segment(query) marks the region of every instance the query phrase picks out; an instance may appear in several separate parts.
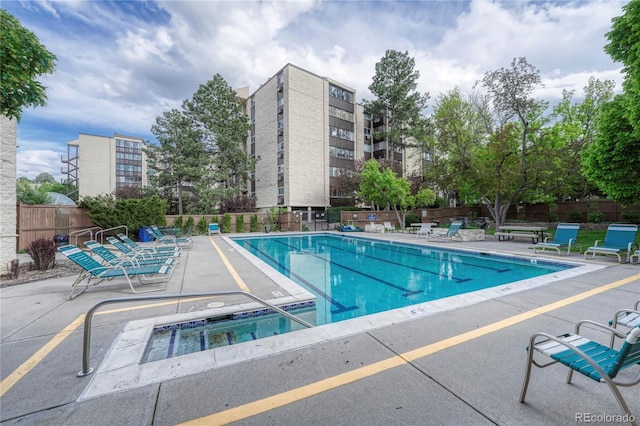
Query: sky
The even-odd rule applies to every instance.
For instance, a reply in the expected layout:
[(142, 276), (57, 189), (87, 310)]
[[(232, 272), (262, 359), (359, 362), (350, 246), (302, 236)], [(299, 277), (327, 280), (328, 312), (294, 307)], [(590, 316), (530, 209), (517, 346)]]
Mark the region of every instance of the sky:
[(352, 1), (146, 1), (2, 0), (1, 7), (20, 20), (57, 59), (55, 73), (39, 78), (47, 88), (48, 106), (25, 109), (18, 125), (17, 176), (33, 178), (44, 171), (61, 180), (62, 157), (67, 157), (67, 142), (77, 139), (79, 133), (113, 137), (114, 133), (135, 136), (154, 142), (151, 126), (162, 113), (181, 106), (183, 100), (191, 98), (197, 88), (219, 73), (233, 89), (248, 86), (251, 94), (288, 63), (355, 88), (357, 101), (374, 99), (369, 90), (376, 66), (387, 50), (406, 51), (414, 60), (420, 74), (418, 91), (430, 93), (430, 108), (438, 96), (456, 87), (468, 94), (474, 85), (486, 72), (509, 67), (513, 58), (524, 57), (539, 70), (544, 84), (534, 95), (556, 105), (565, 90), (573, 90), (578, 100), (590, 77), (613, 80), (619, 92), (622, 84), (621, 64), (613, 62), (604, 50), (613, 17), (621, 15), (626, 0), (530, 1), (521, 0), (501, 1), (478, 0)]

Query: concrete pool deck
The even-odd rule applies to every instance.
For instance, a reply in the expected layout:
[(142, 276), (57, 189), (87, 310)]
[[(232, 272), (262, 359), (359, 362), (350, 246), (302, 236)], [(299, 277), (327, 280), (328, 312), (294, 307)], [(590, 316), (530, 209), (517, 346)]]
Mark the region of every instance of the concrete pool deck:
[[(585, 319), (607, 322), (613, 312), (640, 300), (640, 265), (619, 264), (612, 258), (585, 261), (583, 255), (559, 256), (552, 252), (534, 256), (530, 243), (497, 241), (430, 243), (412, 234), (358, 234), (367, 237), (589, 264), (589, 273), (567, 276), (552, 283), (482, 298), (471, 303), (395, 320), (364, 330), (337, 326), (343, 334), (315, 340), (297, 336), (271, 345), (281, 350), (243, 362), (223, 363), (214, 357), (174, 363), (147, 375), (164, 376), (135, 387), (118, 386), (130, 379), (130, 374), (114, 373), (109, 384), (117, 391), (89, 394), (99, 372), (79, 379), (75, 374), (82, 369), (82, 316), (101, 299), (132, 296), (121, 281), (102, 283), (72, 301), (67, 300), (72, 276), (0, 289), (0, 360), (1, 376), (0, 419), (3, 424), (134, 425), (213, 424), (350, 424), (574, 424), (591, 416), (622, 414), (609, 388), (583, 377), (575, 377), (572, 385), (565, 384), (565, 369), (557, 366), (534, 370), (525, 405), (518, 402), (529, 335), (537, 331), (559, 334), (572, 331), (574, 322)], [(284, 291), (279, 277), (255, 266), (222, 236), (198, 237), (176, 270), (166, 290), (152, 295), (247, 289), (260, 298), (271, 299)], [(203, 299), (151, 301), (105, 306), (93, 319), (90, 365), (99, 368), (128, 322), (207, 309), (213, 302), (223, 301), (227, 305), (246, 302), (237, 295)], [(640, 417), (640, 391), (638, 387), (620, 388), (633, 414)], [(267, 346), (257, 341), (235, 347), (239, 357)], [(302, 345), (290, 347), (291, 340), (303, 339)], [(199, 374), (191, 374), (193, 364), (198, 366)]]

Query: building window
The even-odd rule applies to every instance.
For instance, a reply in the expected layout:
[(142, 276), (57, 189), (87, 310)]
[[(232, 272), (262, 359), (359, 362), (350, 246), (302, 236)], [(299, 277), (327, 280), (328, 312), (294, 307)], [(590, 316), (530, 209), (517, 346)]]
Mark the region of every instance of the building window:
[(350, 103), (353, 103), (353, 94), (350, 92), (338, 87), (331, 84), (329, 86), (329, 94), (334, 97), (338, 98)]
[(371, 129), (366, 127), (364, 129), (364, 135), (367, 136), (371, 136)]
[(334, 126), (330, 126), (330, 135), (332, 136), (351, 141), (355, 140), (354, 139), (353, 131), (351, 131)]
[(364, 152), (368, 152), (370, 153), (372, 151), (371, 146), (370, 144), (365, 144), (364, 147)]
[(283, 196), (284, 194), (284, 187), (279, 187), (278, 190), (278, 194), (279, 196)]
[(354, 156), (354, 151), (352, 150), (345, 149), (332, 146), (330, 146), (330, 156), (332, 157), (346, 159), (353, 160)]
[(354, 121), (354, 117), (353, 113), (344, 110), (330, 105), (329, 108), (329, 113), (330, 115), (344, 120), (347, 121), (353, 122)]
[(330, 177), (337, 177), (341, 175), (344, 171), (344, 169), (337, 167), (330, 166), (329, 169), (329, 173)]
[(279, 120), (278, 123), (278, 128), (280, 129), (284, 127), (284, 120)]

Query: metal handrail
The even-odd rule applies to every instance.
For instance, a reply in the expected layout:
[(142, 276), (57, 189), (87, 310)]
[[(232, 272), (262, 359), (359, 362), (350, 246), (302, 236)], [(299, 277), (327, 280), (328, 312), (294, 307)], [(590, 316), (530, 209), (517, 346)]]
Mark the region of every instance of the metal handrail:
[(84, 235), (88, 233), (90, 235), (90, 239), (93, 239), (93, 231), (97, 229), (97, 230), (101, 230), (102, 228), (98, 226), (94, 226), (94, 227), (87, 228), (80, 230), (71, 232), (69, 235), (69, 238), (74, 237), (75, 237), (75, 244), (77, 247), (77, 240), (79, 236)]
[(125, 228), (125, 235), (128, 235), (128, 227), (125, 225), (121, 225), (106, 229), (102, 229), (95, 233), (95, 240), (99, 241), (100, 243), (104, 243), (103, 239), (98, 240), (98, 235), (102, 236), (105, 232), (110, 231), (121, 228)]
[(176, 298), (178, 299), (190, 297), (188, 298), (230, 295), (243, 295), (269, 308), (302, 325), (309, 328), (313, 328), (313, 325), (262, 299), (250, 293), (237, 290), (239, 291), (208, 292), (204, 293), (174, 294), (164, 295), (138, 296), (134, 297), (106, 299), (93, 306), (86, 314), (84, 323), (83, 354), (83, 369), (77, 375), (77, 377), (82, 377), (90, 375), (95, 370), (89, 366), (90, 350), (91, 326), (92, 318), (96, 310), (104, 305), (116, 303)]

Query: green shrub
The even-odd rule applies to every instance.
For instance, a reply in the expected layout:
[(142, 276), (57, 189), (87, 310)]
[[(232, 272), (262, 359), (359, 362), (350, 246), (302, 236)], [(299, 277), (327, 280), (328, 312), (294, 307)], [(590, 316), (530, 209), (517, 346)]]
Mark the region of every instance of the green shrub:
[(548, 222), (559, 222), (559, 218), (557, 214), (555, 213), (550, 213), (548, 217)]
[(183, 232), (188, 235), (189, 235), (193, 232), (194, 226), (194, 218), (191, 216), (189, 216), (183, 228)]
[(225, 213), (222, 217), (222, 221), (221, 232), (224, 233), (231, 233), (231, 216), (229, 213)]
[(237, 216), (236, 217), (236, 225), (235, 223), (237, 233), (241, 233), (244, 232), (244, 217), (243, 215), (239, 215)]
[(33, 261), (35, 270), (44, 271), (51, 269), (55, 266), (55, 257), (57, 250), (55, 243), (52, 239), (40, 238), (33, 241), (26, 247), (26, 251), (30, 256)]
[(588, 222), (593, 223), (600, 223), (604, 222), (605, 218), (604, 214), (598, 211), (599, 212), (590, 212), (587, 214), (587, 218)]
[(258, 222), (258, 218), (257, 214), (252, 214), (250, 217), (250, 232), (257, 232), (258, 230), (259, 223)]
[(623, 212), (621, 215), (622, 220), (627, 223), (640, 224), (640, 212), (636, 211), (630, 211), (626, 212)]
[(208, 230), (208, 223), (209, 223), (205, 217), (203, 215), (198, 222), (197, 228), (198, 230), (198, 234), (203, 235), (203, 234), (207, 234)]
[(405, 228), (411, 227), (411, 223), (420, 223), (421, 221), (420, 217), (417, 214), (413, 213), (407, 213), (405, 217)]
[(87, 214), (95, 225), (105, 229), (114, 228), (120, 226), (126, 226), (131, 234), (136, 235), (140, 227), (153, 225), (162, 226), (166, 225), (166, 219), (167, 201), (157, 196), (138, 198), (120, 199), (116, 200), (112, 195), (102, 195), (94, 197), (83, 197), (79, 206), (85, 209)]
[(173, 224), (173, 228), (175, 228), (181, 233), (183, 229), (184, 220), (182, 216), (179, 216), (175, 218)]
[(573, 223), (581, 223), (583, 220), (583, 216), (582, 212), (578, 211), (571, 211), (567, 213), (567, 221)]

